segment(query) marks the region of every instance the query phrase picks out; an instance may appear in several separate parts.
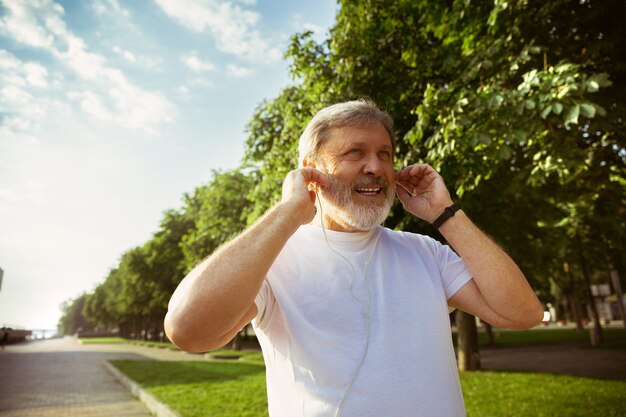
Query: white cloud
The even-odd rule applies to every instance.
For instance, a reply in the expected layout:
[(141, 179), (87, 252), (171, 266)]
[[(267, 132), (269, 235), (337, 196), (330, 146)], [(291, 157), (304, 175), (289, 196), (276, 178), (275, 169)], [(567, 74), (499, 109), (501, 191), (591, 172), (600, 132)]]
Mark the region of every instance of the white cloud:
[(162, 62), (162, 58), (155, 58), (144, 56), (138, 54), (122, 48), (117, 45), (112, 46), (112, 51), (118, 55), (123, 58), (128, 62), (132, 64), (151, 69), (158, 68)]
[(122, 57), (128, 61), (128, 62), (135, 63), (137, 62), (137, 59), (134, 54), (129, 51), (123, 49), (116, 45), (112, 48), (114, 52)]
[(0, 189), (0, 202), (4, 202), (13, 203), (17, 202), (21, 200), (21, 198), (18, 194), (13, 191), (9, 189)]
[[(219, 0), (155, 0), (165, 13), (187, 28), (196, 32), (203, 32), (207, 30), (211, 33), (219, 50), (231, 54), (253, 60), (274, 61), (280, 59), (281, 53), (279, 49), (271, 45), (262, 37), (257, 28), (260, 15), (256, 12), (244, 9), (238, 5), (227, 1)], [(243, 1), (244, 5), (253, 4), (248, 1)]]
[(42, 88), (46, 88), (48, 85), (47, 76), (48, 78), (48, 72), (46, 68), (38, 63), (30, 61), (24, 62), (20, 60), (9, 52), (5, 50), (0, 49), (0, 78), (5, 86), (19, 86), (23, 87), (30, 86)]
[(309, 31), (313, 32), (313, 38), (316, 42), (320, 43), (326, 40), (327, 29), (323, 27), (310, 22), (306, 22), (301, 14), (297, 14), (293, 17), (291, 26), (294, 31), (302, 32), (303, 31)]
[(105, 106), (100, 99), (99, 96), (90, 91), (86, 91), (75, 96), (80, 100), (80, 106), (83, 112), (87, 114), (96, 119), (104, 121), (109, 121), (113, 120), (113, 116)]
[(227, 75), (234, 78), (242, 78), (250, 76), (255, 72), (253, 68), (250, 68), (242, 67), (232, 64), (228, 64), (227, 67)]
[[(0, 0), (7, 13), (0, 19), (0, 34), (4, 34), (19, 42), (38, 49), (44, 49), (59, 62), (64, 65), (87, 84), (89, 92), (77, 101), (82, 112), (99, 120), (113, 121), (125, 128), (147, 134), (158, 134), (160, 125), (173, 121), (176, 109), (162, 94), (145, 90), (131, 83), (121, 71), (109, 65), (105, 57), (90, 51), (85, 41), (71, 32), (63, 21), (64, 11), (62, 7), (51, 0), (41, 0), (30, 2), (22, 2), (15, 0)], [(4, 103), (9, 107), (15, 109), (17, 103), (34, 105), (34, 109), (45, 114), (45, 110), (39, 97), (36, 102), (30, 93), (21, 88), (20, 77), (25, 85), (42, 88), (47, 87), (48, 72), (45, 67), (37, 63), (25, 63), (5, 52), (0, 55), (0, 80), (9, 81), (9, 86), (0, 90), (0, 104)], [(55, 77), (55, 89), (64, 90), (64, 77)], [(23, 116), (35, 110), (15, 110)], [(108, 5), (114, 9), (120, 4), (115, 1), (109, 1)], [(7, 129), (6, 121), (1, 121), (1, 126)], [(0, 111), (6, 111), (3, 106)]]
[(182, 60), (188, 68), (195, 72), (201, 72), (210, 71), (215, 69), (215, 65), (208, 61), (202, 59), (198, 56), (196, 51), (193, 51), (183, 56)]
[(118, 0), (93, 0), (92, 6), (97, 15), (102, 15), (115, 13), (124, 17), (128, 17), (131, 13), (127, 9), (121, 6)]
[(313, 32), (315, 36), (320, 36), (324, 34), (326, 30), (322, 27), (318, 25), (316, 25), (312, 23), (304, 23), (301, 28), (305, 30), (306, 31), (311, 31)]
[[(20, 42), (30, 46), (42, 48), (49, 48), (52, 44), (54, 40), (54, 36), (44, 27), (38, 24), (36, 17), (31, 12), (32, 9), (41, 9), (42, 3), (48, 2), (33, 2), (27, 3), (16, 0), (3, 0), (2, 4), (9, 12), (0, 18), (0, 34), (6, 34)], [(62, 12), (62, 7), (58, 7)], [(43, 8), (50, 5), (46, 4)]]
[(41, 65), (37, 63), (32, 62), (28, 62), (24, 64), (23, 68), (26, 74), (26, 79), (29, 84), (37, 87), (46, 88), (48, 85), (47, 79), (48, 73), (47, 69)]
[(32, 123), (22, 117), (13, 115), (0, 118), (0, 137), (4, 140), (20, 140), (32, 145), (37, 145), (41, 142), (37, 137), (27, 133), (32, 127)]
[(145, 91), (129, 83), (121, 83), (115, 88), (111, 90), (110, 95), (114, 101), (117, 112), (117, 118), (126, 126), (133, 130), (142, 130), (152, 134), (159, 134), (154, 125), (173, 122), (175, 118), (175, 109), (171, 103), (165, 97), (159, 93)]
[(46, 187), (46, 185), (44, 182), (37, 180), (33, 179), (26, 181), (26, 187), (32, 190), (40, 190)]
[(187, 99), (189, 96), (190, 91), (188, 87), (184, 85), (179, 85), (175, 90), (178, 94), (178, 95), (184, 99)]
[(211, 88), (215, 87), (215, 83), (214, 82), (203, 77), (196, 77), (189, 80), (189, 84), (193, 86), (204, 88)]

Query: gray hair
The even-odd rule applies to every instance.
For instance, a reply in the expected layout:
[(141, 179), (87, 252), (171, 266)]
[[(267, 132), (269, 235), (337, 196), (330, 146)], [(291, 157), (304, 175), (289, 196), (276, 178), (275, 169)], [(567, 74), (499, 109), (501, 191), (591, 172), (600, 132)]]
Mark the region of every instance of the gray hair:
[(311, 120), (300, 137), (298, 149), (299, 153), (299, 165), (302, 166), (305, 159), (314, 159), (318, 157), (320, 148), (330, 135), (329, 134), (332, 129), (350, 126), (358, 126), (370, 123), (377, 122), (383, 125), (387, 131), (391, 140), (392, 149), (395, 148), (395, 136), (393, 132), (393, 120), (389, 114), (384, 111), (379, 109), (372, 101), (362, 99), (358, 100), (339, 103), (327, 107), (319, 111)]

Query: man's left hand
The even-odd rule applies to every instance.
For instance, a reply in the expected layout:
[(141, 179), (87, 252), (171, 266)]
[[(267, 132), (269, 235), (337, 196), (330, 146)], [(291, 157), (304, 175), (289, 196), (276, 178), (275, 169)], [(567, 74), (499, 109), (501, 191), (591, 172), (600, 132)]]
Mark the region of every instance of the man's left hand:
[(452, 202), (449, 192), (441, 176), (430, 166), (426, 164), (416, 164), (404, 168), (396, 172), (395, 178), (396, 184), (396, 193), (406, 210), (412, 214), (430, 223), (443, 213), (446, 207), (450, 206)]

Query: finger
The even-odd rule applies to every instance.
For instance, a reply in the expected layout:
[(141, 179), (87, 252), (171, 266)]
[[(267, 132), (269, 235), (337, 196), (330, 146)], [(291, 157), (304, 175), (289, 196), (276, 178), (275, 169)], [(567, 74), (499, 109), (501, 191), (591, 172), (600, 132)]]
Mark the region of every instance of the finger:
[(311, 167), (307, 167), (299, 169), (304, 179), (308, 183), (312, 182), (324, 187), (330, 186), (330, 182), (326, 174), (315, 168)]
[(396, 194), (400, 200), (403, 204), (409, 201), (409, 199), (413, 197), (413, 194), (408, 191), (404, 186), (399, 186), (401, 187), (396, 187)]
[(410, 174), (409, 175), (410, 170), (414, 167), (414, 165), (410, 165), (401, 169), (396, 172), (396, 178), (399, 179), (403, 179), (407, 178)]
[[(409, 187), (401, 182), (397, 181), (395, 181), (395, 184), (399, 186), (401, 190), (402, 190), (407, 193), (410, 197), (413, 197), (413, 191), (411, 191)], [(398, 187), (395, 188), (398, 190)]]
[(396, 172), (396, 177), (402, 179), (408, 179), (415, 176), (420, 176), (427, 171), (433, 169), (427, 164), (412, 164)]
[(415, 164), (417, 165), (412, 165), (396, 173), (396, 178), (410, 189), (415, 190), (416, 187), (422, 187), (427, 186), (433, 182), (439, 175), (432, 167), (426, 164)]

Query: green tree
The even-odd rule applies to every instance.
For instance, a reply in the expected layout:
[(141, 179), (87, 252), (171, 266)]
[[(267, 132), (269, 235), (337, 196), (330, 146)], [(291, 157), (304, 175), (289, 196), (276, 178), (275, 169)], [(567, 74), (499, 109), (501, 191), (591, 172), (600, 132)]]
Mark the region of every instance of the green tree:
[[(527, 271), (533, 271), (540, 288), (548, 288), (544, 263), (552, 255), (560, 254), (559, 265), (571, 251), (571, 240), (562, 234), (550, 247), (540, 244), (546, 235), (555, 236), (565, 224), (582, 224), (601, 208), (595, 203), (601, 194), (617, 213), (624, 200), (624, 134), (622, 130), (624, 109), (624, 30), (622, 24), (625, 8), (622, 2), (557, 1), (547, 2), (462, 1), (436, 2), (399, 0), (385, 3), (370, 1), (343, 2), (329, 39), (317, 45), (308, 32), (295, 36), (286, 56), (292, 59), (292, 75), (301, 83), (290, 89), (316, 108), (334, 101), (368, 95), (393, 114), (397, 123), (399, 165), (425, 161), (440, 169), (452, 191), (463, 198), (463, 204), (498, 241), (504, 241)], [(293, 153), (295, 136), (285, 142), (284, 125), (297, 126), (289, 117), (306, 115), (279, 112), (250, 131), (248, 156), (272, 149), (263, 166), (281, 167), (284, 157)], [(423, 233), (426, 226), (395, 208), (390, 224)], [(623, 242), (623, 233), (603, 226), (598, 242)], [(281, 109), (297, 107), (284, 93), (261, 108)], [(277, 196), (279, 176), (274, 176), (272, 191)], [(497, 210), (495, 217), (480, 214)], [(573, 211), (564, 209), (572, 205), (579, 207)]]
[(243, 167), (251, 172), (250, 176), (254, 183), (247, 194), (252, 208), (248, 213), (247, 223), (251, 224), (274, 204), (280, 200), (282, 185), (284, 179), (288, 172), (297, 168), (298, 152), (298, 140), (310, 118), (325, 105), (312, 98), (312, 94), (306, 92), (304, 88), (296, 86), (284, 88), (278, 97), (272, 100), (265, 100), (259, 105), (247, 126), (248, 137), (245, 148)]
[(89, 333), (94, 330), (95, 325), (90, 319), (83, 314), (83, 308), (86, 298), (86, 294), (81, 294), (81, 295), (73, 299), (66, 300), (60, 307), (62, 314), (59, 320), (58, 328), (61, 333), (67, 335), (71, 335), (79, 333)]
[(185, 195), (183, 212), (192, 225), (181, 239), (180, 245), (183, 255), (183, 262), (184, 272), (188, 272), (221, 245), (227, 242), (246, 228), (246, 220), (254, 205), (249, 196), (255, 185), (253, 176), (245, 174), (241, 169), (222, 172), (214, 171), (211, 180), (208, 184), (197, 188), (192, 195)]

